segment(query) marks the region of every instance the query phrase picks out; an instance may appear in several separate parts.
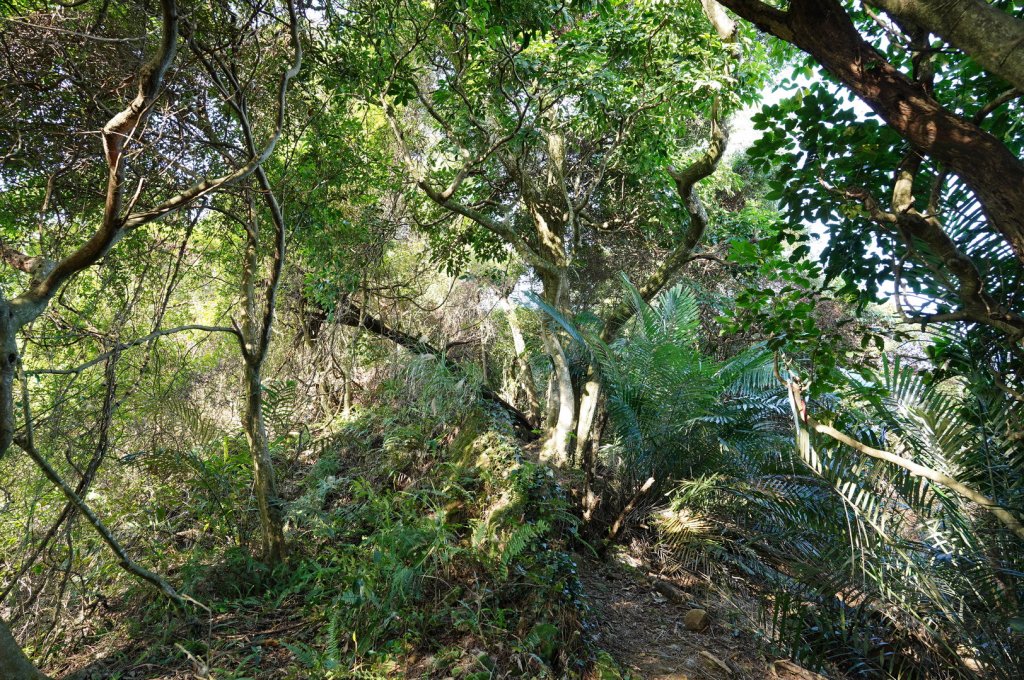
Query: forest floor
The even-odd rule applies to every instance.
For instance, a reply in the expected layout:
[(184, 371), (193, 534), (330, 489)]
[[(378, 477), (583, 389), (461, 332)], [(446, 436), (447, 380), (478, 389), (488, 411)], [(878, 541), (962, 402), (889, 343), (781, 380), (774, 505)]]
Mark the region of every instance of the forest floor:
[[(79, 642), (62, 658), (49, 660), (51, 677), (72, 680), (315, 680), (326, 677), (368, 677), (483, 678), (474, 662), (486, 654), (480, 639), (451, 630), (452, 640), (432, 640), (428, 646), (453, 650), (463, 660), (440, 671), (434, 651), (414, 647), (396, 655), (390, 671), (335, 668), (329, 673), (312, 670), (303, 655), (323, 647), (325, 625), (297, 590), (261, 595), (259, 590), (241, 591), (245, 576), (226, 565), (212, 565), (204, 578), (206, 589), (195, 594), (210, 606), (210, 612), (196, 610), (191, 621), (171, 611), (146, 610), (146, 605), (131, 598), (110, 600), (94, 622), (81, 622)], [(611, 547), (604, 560), (589, 554), (571, 553), (582, 587), (592, 648), (599, 653), (596, 665), (587, 675), (588, 680), (815, 680), (823, 678), (792, 664), (767, 658), (758, 620), (759, 605), (743, 591), (741, 583), (717, 584), (711, 580), (651, 566), (658, 558), (642, 539)], [(347, 472), (384, 487), (375, 453), (346, 460)], [(562, 470), (553, 475), (564, 489), (573, 486), (573, 480)], [(513, 676), (507, 664), (503, 673), (490, 673), (492, 678), (531, 677), (530, 671)], [(327, 504), (344, 508), (353, 501), (343, 494)], [(707, 616), (704, 625), (693, 625), (697, 611)], [(525, 455), (535, 459), (534, 447), (526, 446)]]
[[(597, 645), (608, 652), (624, 670), (637, 677), (652, 680), (694, 680), (698, 678), (760, 678), (766, 662), (748, 633), (723, 622), (724, 610), (703, 597), (698, 596), (680, 580), (671, 581), (649, 576), (613, 556), (604, 562), (591, 561), (581, 565), (580, 573), (598, 628)], [(701, 631), (689, 630), (685, 622), (687, 614), (696, 610), (707, 612), (708, 623)]]
[[(668, 579), (646, 573), (636, 558), (622, 552), (603, 561), (580, 556), (580, 574), (596, 626), (596, 646), (610, 654), (627, 680), (740, 680), (770, 678), (780, 680), (816, 680), (822, 677), (787, 662), (771, 662), (752, 632), (736, 621), (743, 605), (734, 600), (723, 601), (704, 581), (677, 577)], [(205, 624), (181, 625), (181, 631), (168, 630), (168, 639), (195, 635), (195, 627), (204, 627), (209, 654), (168, 661), (162, 642), (106, 637), (101, 645), (90, 647), (56, 665), (54, 676), (71, 680), (207, 680), (236, 676), (210, 672), (210, 667), (249, 666), (254, 655), (260, 656), (258, 673), (244, 675), (257, 680), (296, 678), (297, 659), (287, 645), (315, 639), (315, 625), (304, 618), (301, 609), (286, 602), (276, 610), (247, 607), (211, 616)], [(688, 630), (685, 621), (688, 612), (699, 608), (708, 612), (708, 626), (700, 631)], [(412, 664), (392, 677), (433, 677), (423, 664)], [(598, 680), (617, 676), (619, 672), (603, 673), (598, 669), (593, 676)]]
[[(765, 646), (757, 640), (750, 619), (756, 605), (744, 597), (718, 590), (701, 579), (677, 576), (672, 578), (644, 573), (642, 561), (624, 552), (601, 562), (592, 559), (581, 564), (580, 572), (598, 629), (596, 645), (608, 652), (624, 672), (637, 680), (748, 680), (771, 678), (777, 680), (825, 680), (822, 676), (784, 660), (772, 660), (764, 654)], [(706, 611), (708, 624), (700, 630), (687, 629), (687, 615), (695, 610)]]

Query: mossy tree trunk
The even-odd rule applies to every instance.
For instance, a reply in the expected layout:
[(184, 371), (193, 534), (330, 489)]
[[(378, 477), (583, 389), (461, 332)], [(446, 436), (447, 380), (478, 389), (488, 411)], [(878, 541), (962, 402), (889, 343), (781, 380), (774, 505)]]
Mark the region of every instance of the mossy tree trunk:
[(247, 238), (242, 271), (242, 291), (244, 314), (241, 332), (243, 343), (245, 404), (242, 416), (244, 429), (253, 464), (254, 489), (259, 509), (263, 557), (268, 564), (275, 565), (284, 561), (286, 553), (282, 504), (277, 491), (276, 477), (264, 420), (262, 392), (262, 369), (268, 352), (274, 315), (275, 300), (284, 258), (284, 221), (264, 174), (259, 170), (258, 175), (265, 200), (271, 213), (275, 234), (269, 280), (264, 291), (264, 306), (260, 311), (255, 283), (261, 274), (259, 253), (260, 237), (260, 221), (254, 206), (252, 192), (247, 196), (248, 202)]

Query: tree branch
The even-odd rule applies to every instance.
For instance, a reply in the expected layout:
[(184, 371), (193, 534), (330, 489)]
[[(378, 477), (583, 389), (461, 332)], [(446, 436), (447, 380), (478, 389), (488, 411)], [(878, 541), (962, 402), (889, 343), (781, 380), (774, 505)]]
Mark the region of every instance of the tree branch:
[(57, 264), (46, 277), (34, 285), (11, 306), (18, 318), (19, 325), (23, 325), (39, 314), (51, 298), (70, 277), (97, 262), (124, 234), (124, 223), (120, 215), (124, 190), (123, 184), (124, 176), (123, 150), (135, 133), (145, 122), (160, 92), (164, 77), (175, 57), (178, 34), (178, 14), (175, 0), (161, 0), (163, 21), (160, 47), (140, 72), (138, 92), (126, 108), (113, 116), (102, 129), (104, 153), (108, 168), (108, 178), (103, 220), (100, 227), (87, 242)]
[(921, 154), (927, 154), (962, 178), (979, 199), (992, 226), (1001, 233), (1020, 261), (1024, 261), (1024, 163), (999, 139), (972, 122), (944, 108), (927, 90), (900, 71), (862, 37), (840, 0), (791, 0), (788, 11), (782, 12), (756, 0), (720, 0), (723, 4), (769, 33), (796, 46), (813, 57), (828, 71), (851, 90)]
[(506, 241), (532, 266), (545, 272), (556, 273), (557, 267), (537, 253), (514, 229), (487, 215), (450, 197), (446, 197), (444, 192), (436, 190), (425, 177), (425, 172), (414, 159), (409, 149), (406, 137), (397, 119), (397, 115), (393, 105), (382, 96), (381, 105), (400, 151), (407, 170), (412, 176), (414, 182), (433, 202), (451, 212), (463, 216)]
[[(685, 206), (689, 219), (689, 226), (682, 238), (660, 265), (638, 289), (641, 298), (649, 302), (685, 264), (692, 260), (691, 253), (703, 237), (708, 225), (708, 214), (696, 190), (697, 184), (713, 174), (719, 165), (728, 143), (728, 132), (721, 120), (721, 100), (717, 97), (712, 101), (710, 141), (704, 153), (681, 171), (669, 165), (668, 172), (675, 182), (677, 193)], [(728, 45), (736, 45), (736, 27), (716, 0), (701, 0), (706, 17), (713, 25), (722, 41)], [(600, 338), (608, 343), (634, 314), (633, 307), (627, 300), (621, 300), (606, 317)], [(739, 56), (734, 50), (733, 57)]]
[(963, 484), (954, 478), (916, 463), (893, 453), (868, 446), (852, 438), (831, 426), (819, 423), (809, 416), (806, 420), (808, 426), (816, 432), (827, 435), (833, 439), (870, 457), (892, 463), (906, 470), (915, 476), (926, 479), (946, 487), (989, 511), (1019, 538), (1024, 540), (1024, 526), (1014, 515), (980, 492)]
[(237, 328), (222, 326), (210, 326), (198, 324), (191, 324), (168, 329), (158, 330), (129, 342), (119, 344), (114, 348), (95, 357), (91, 360), (74, 368), (68, 369), (56, 369), (50, 368), (27, 370), (26, 375), (76, 375), (104, 361), (114, 354), (130, 348), (145, 344), (159, 337), (186, 331), (197, 331), (213, 333), (218, 332), (228, 333), (236, 337), (240, 345), (244, 343)]
[(883, 10), (895, 19), (912, 23), (937, 35), (975, 59), (983, 68), (1007, 81), (1016, 88), (1024, 90), (1024, 19), (1006, 12), (982, 0), (866, 0), (866, 2)]
[[(1019, 538), (1024, 540), (1024, 525), (1010, 512), (977, 490), (963, 484), (954, 478), (893, 453), (875, 448), (862, 443), (831, 426), (820, 423), (813, 419), (808, 412), (799, 385), (795, 379), (784, 380), (799, 432), (805, 426), (815, 432), (825, 435), (867, 456), (897, 465), (913, 475), (947, 487), (962, 497), (984, 508), (990, 512)], [(809, 437), (805, 443), (810, 446)], [(776, 375), (780, 376), (776, 365)]]
[(22, 393), (24, 416), (26, 427), (24, 436), (17, 439), (17, 443), (36, 464), (48, 479), (52, 483), (64, 494), (67, 499), (89, 522), (112, 551), (119, 558), (122, 568), (152, 585), (179, 607), (184, 608), (185, 600), (167, 581), (157, 574), (139, 565), (131, 558), (106, 526), (89, 506), (36, 449), (31, 424), (30, 401), (28, 393), (27, 381), (23, 372), (22, 377)]
[[(381, 321), (361, 308), (349, 303), (341, 310), (336, 311), (336, 321), (345, 325), (362, 328), (418, 354), (428, 354), (442, 362), (445, 367), (454, 372), (462, 373), (463, 369), (443, 352), (437, 349), (424, 340), (416, 338), (398, 329), (391, 328)], [(520, 426), (521, 434), (528, 437), (532, 436), (533, 427), (526, 415), (514, 407), (485, 385), (481, 385), (481, 394), (483, 398), (496, 404), (509, 413), (516, 425)]]

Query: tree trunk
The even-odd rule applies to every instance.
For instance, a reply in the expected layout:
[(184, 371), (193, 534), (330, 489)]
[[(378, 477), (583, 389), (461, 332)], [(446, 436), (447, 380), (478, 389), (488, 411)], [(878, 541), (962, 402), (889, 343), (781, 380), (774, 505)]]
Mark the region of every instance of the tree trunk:
[(560, 342), (554, 333), (546, 330), (543, 335), (546, 350), (552, 360), (554, 370), (555, 396), (558, 409), (554, 425), (549, 432), (541, 454), (541, 459), (557, 465), (562, 465), (568, 462), (571, 437), (575, 418), (575, 399), (568, 362)]
[(279, 564), (286, 558), (286, 548), (283, 529), (283, 516), (281, 502), (277, 492), (275, 474), (265, 427), (262, 408), (262, 391), (260, 367), (246, 362), (245, 371), (245, 402), (244, 427), (253, 462), (255, 492), (259, 508), (264, 559), (271, 565)]
[(364, 273), (360, 286), (361, 300), (358, 316), (357, 323), (352, 325), (353, 331), (347, 345), (349, 364), (349, 369), (345, 379), (345, 386), (343, 414), (346, 420), (350, 417), (353, 404), (353, 395), (354, 382), (358, 365), (358, 346), (361, 330), (364, 326), (366, 309), (367, 294), (366, 290), (367, 284), (366, 274)]
[(558, 417), (558, 402), (556, 398), (556, 389), (557, 380), (553, 371), (548, 378), (545, 394), (545, 416), (543, 426), (545, 430), (549, 430), (553, 429)]
[(352, 403), (353, 382), (351, 376), (351, 372), (344, 374), (342, 405), (342, 415), (345, 420), (349, 419), (351, 415)]
[(526, 395), (528, 411), (527, 412), (532, 423), (536, 425), (540, 423), (541, 413), (540, 404), (529, 363), (527, 358), (525, 340), (521, 329), (516, 318), (516, 309), (506, 301), (506, 314), (512, 337), (515, 355), (514, 362), (514, 379), (523, 389)]
[(580, 461), (589, 476), (593, 472), (588, 466), (592, 464), (593, 458), (590, 449), (598, 444), (593, 436), (597, 410), (601, 394), (601, 385), (593, 367), (589, 367), (587, 380), (582, 389), (576, 435), (575, 458)]
[[(257, 318), (257, 306), (255, 283), (259, 270), (258, 250), (259, 238), (259, 225), (250, 195), (248, 227), (242, 275), (242, 290), (244, 313), (241, 331), (244, 343), (244, 380), (245, 398), (243, 425), (253, 464), (254, 488), (260, 513), (263, 559), (272, 566), (284, 561), (286, 554), (281, 503), (277, 493), (275, 474), (265, 427), (262, 406), (262, 367), (271, 334), (262, 331)], [(268, 314), (262, 324), (272, 324), (272, 314)]]
[(49, 680), (47, 676), (40, 672), (25, 655), (13, 637), (8, 627), (4, 621), (0, 619), (0, 677), (4, 680)]
[(882, 9), (896, 19), (906, 21), (937, 35), (963, 51), (991, 73), (1001, 77), (1017, 89), (1024, 91), (1024, 20), (1007, 13), (982, 0), (872, 0), (866, 0), (870, 4)]
[(598, 446), (603, 437), (603, 433), (608, 423), (607, 402), (599, 400), (591, 431), (592, 445), (585, 450), (583, 463), (585, 471), (584, 504), (584, 521), (589, 521), (601, 500), (594, 492), (594, 482), (597, 475), (598, 451)]
[(541, 408), (540, 403), (529, 362), (524, 356), (517, 356), (515, 361), (516, 381), (523, 387), (527, 403), (527, 412), (531, 421), (535, 426), (540, 422), (541, 414)]
[(14, 380), (17, 367), (18, 354), (17, 349), (17, 329), (10, 304), (6, 301), (0, 292), (0, 459), (12, 444), (15, 428), (14, 397)]

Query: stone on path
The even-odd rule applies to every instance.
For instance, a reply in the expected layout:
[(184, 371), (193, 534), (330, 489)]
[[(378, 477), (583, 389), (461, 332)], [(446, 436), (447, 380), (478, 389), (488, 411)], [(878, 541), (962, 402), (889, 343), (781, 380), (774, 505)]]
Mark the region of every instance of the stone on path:
[(702, 609), (690, 609), (685, 615), (683, 621), (685, 627), (691, 631), (702, 631), (707, 627), (710, 621), (710, 617), (706, 611)]
[(778, 680), (825, 680), (825, 677), (815, 672), (805, 669), (793, 662), (786, 660), (778, 660), (771, 664), (772, 677)]

